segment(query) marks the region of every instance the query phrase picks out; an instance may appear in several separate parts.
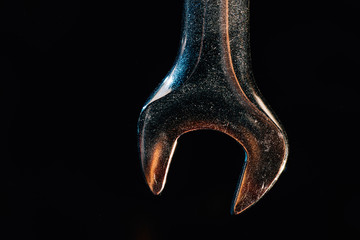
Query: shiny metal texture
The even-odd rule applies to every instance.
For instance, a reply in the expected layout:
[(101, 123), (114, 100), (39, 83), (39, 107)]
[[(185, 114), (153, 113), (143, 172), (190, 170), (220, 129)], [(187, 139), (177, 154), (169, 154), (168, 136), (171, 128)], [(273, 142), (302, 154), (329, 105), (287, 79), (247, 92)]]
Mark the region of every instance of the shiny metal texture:
[(185, 0), (185, 5), (182, 40), (178, 56), (173, 67), (160, 85), (151, 96), (141, 111), (138, 124), (139, 144), (142, 165), (146, 180), (152, 192), (157, 195), (163, 190), (171, 160), (179, 137), (186, 132), (203, 129), (209, 129), (222, 132), (233, 138), (243, 146), (247, 155), (233, 203), (232, 212), (238, 214), (257, 202), (274, 184), (283, 170), (287, 159), (288, 151), (288, 142), (285, 132), (276, 117), (264, 102), (262, 97), (254, 82), (251, 66), (249, 31), (249, 0)]

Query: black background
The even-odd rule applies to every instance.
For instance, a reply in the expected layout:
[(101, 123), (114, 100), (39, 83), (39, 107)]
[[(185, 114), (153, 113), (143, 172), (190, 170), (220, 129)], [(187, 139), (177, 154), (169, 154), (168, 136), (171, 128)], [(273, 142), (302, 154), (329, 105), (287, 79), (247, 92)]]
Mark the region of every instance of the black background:
[(176, 239), (292, 239), (296, 238), (317, 239), (355, 239), (359, 237), (360, 189), (357, 152), (359, 131), (358, 85), (359, 75), (359, 8), (354, 1), (251, 1), (251, 40), (254, 72), (259, 88), (281, 120), (289, 136), (290, 153), (286, 170), (269, 193), (257, 204), (238, 216), (230, 216), (230, 206), (244, 158), (244, 151), (235, 141), (220, 133), (209, 131), (192, 132), (180, 138), (165, 189), (161, 196), (153, 196), (144, 181), (138, 155), (136, 130), (137, 118), (144, 102), (172, 66), (179, 44), (183, 1), (65, 1), (17, 1), (13, 0), (0, 3), (0, 221), (0, 239), (135, 239), (139, 240)]

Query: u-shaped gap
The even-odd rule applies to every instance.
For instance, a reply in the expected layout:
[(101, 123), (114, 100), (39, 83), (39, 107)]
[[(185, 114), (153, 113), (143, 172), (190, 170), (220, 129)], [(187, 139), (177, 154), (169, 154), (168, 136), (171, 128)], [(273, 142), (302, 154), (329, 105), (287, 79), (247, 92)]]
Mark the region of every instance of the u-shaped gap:
[(213, 198), (213, 201), (224, 201), (223, 205), (222, 203), (216, 204), (227, 209), (221, 212), (227, 212), (230, 205), (233, 210), (234, 202), (234, 197), (237, 193), (246, 162), (247, 156), (245, 149), (236, 139), (225, 133), (215, 130), (205, 129), (187, 132), (178, 138), (176, 150), (172, 160), (166, 186), (167, 192), (181, 192), (196, 199)]

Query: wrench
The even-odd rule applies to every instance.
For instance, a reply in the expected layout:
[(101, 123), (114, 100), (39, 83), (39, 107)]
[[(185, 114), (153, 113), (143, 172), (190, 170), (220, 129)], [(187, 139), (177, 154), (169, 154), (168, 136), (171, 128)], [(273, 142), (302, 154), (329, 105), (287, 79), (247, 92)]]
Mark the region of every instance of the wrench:
[(251, 67), (249, 28), (249, 0), (185, 0), (182, 40), (178, 55), (173, 67), (142, 108), (138, 122), (139, 147), (141, 162), (146, 181), (153, 193), (157, 195), (161, 193), (165, 184), (170, 163), (179, 137), (183, 134), (193, 130), (208, 129), (222, 132), (233, 138), (242, 145), (246, 153), (246, 157), (243, 172), (240, 178), (231, 209), (233, 214), (237, 214), (243, 211), (255, 203), (274, 185), (285, 166), (288, 154), (288, 141), (284, 130), (276, 117), (265, 103), (255, 83)]

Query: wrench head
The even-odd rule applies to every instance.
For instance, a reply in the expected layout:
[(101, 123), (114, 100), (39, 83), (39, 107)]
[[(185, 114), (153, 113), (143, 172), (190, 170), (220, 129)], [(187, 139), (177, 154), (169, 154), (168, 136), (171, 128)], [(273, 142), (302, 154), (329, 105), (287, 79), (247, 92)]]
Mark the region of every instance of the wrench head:
[(192, 85), (191, 82), (153, 101), (146, 105), (140, 115), (138, 128), (139, 134), (139, 144), (142, 166), (147, 183), (154, 194), (159, 195), (164, 187), (171, 160), (179, 137), (186, 132), (203, 129), (209, 129), (222, 132), (233, 138), (243, 146), (247, 156), (245, 160), (244, 168), (241, 175), (233, 202), (232, 213), (237, 214), (245, 210), (259, 200), (274, 184), (283, 170), (286, 162), (288, 149), (286, 136), (280, 127), (264, 112), (256, 108), (237, 87), (227, 87), (220, 84), (211, 86), (207, 80), (207, 86), (203, 87), (199, 84)]

